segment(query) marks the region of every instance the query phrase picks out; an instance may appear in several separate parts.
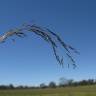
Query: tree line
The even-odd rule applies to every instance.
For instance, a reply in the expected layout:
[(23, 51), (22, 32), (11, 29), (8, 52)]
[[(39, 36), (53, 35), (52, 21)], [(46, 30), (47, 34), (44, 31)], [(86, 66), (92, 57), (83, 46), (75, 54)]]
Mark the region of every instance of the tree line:
[(43, 88), (41, 89), (48, 88), (52, 88), (65, 87), (70, 86), (68, 87), (73, 86), (78, 86), (91, 85), (95, 85), (96, 84), (96, 80), (94, 79), (83, 80), (79, 81), (75, 81), (72, 79), (70, 79), (68, 80), (64, 78), (60, 78), (59, 82), (57, 85), (56, 82), (52, 81), (48, 83), (50, 84), (41, 83), (40, 85), (36, 86), (22, 86), (24, 85), (14, 86), (13, 84), (5, 85), (0, 85), (0, 89), (36, 89)]

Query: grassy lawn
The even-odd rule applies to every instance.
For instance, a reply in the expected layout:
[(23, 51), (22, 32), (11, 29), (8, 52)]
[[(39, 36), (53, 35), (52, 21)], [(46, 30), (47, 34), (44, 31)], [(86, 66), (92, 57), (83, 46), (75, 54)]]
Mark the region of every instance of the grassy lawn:
[(72, 87), (60, 88), (50, 89), (52, 88), (42, 89), (21, 89), (7, 90), (0, 90), (0, 96), (96, 96), (96, 86), (95, 85), (93, 86), (84, 86)]

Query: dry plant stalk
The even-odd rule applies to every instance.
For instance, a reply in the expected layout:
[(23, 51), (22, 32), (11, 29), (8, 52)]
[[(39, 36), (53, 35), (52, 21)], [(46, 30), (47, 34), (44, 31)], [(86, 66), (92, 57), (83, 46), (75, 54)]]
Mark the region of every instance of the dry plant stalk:
[[(65, 50), (66, 54), (71, 61), (74, 68), (76, 67), (76, 65), (75, 61), (72, 56), (71, 54), (71, 50), (75, 53), (79, 54), (79, 53), (76, 49), (71, 46), (66, 44), (63, 40), (61, 40), (60, 36), (59, 36), (55, 33), (51, 31), (51, 30), (47, 28), (43, 28), (35, 24), (24, 24), (19, 28), (12, 29), (7, 32), (6, 32), (2, 35), (0, 37), (0, 43), (1, 43), (5, 42), (8, 37), (14, 36), (14, 35), (19, 37), (23, 37), (27, 36), (26, 33), (27, 32), (32, 32), (44, 39), (49, 44), (52, 46), (53, 51), (56, 58), (56, 59), (61, 66), (63, 66), (64, 62), (63, 61), (63, 57), (61, 58), (59, 54), (58, 56), (57, 49), (59, 47), (57, 43), (58, 41), (59, 43)], [(11, 40), (16, 41), (14, 39)]]

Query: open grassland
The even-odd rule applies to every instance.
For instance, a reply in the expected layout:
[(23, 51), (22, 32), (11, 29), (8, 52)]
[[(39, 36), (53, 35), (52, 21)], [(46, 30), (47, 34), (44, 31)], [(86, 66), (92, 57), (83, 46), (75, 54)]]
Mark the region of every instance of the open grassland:
[(96, 96), (96, 85), (92, 86), (84, 86), (72, 87), (58, 88), (53, 89), (49, 88), (45, 89), (18, 89), (8, 90), (10, 89), (6, 90), (0, 90), (0, 96)]

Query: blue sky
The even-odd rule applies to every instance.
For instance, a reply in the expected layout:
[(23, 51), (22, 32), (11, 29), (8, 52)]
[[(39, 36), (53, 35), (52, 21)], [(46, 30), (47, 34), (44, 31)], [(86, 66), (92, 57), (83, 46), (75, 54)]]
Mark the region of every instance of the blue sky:
[(96, 37), (96, 1), (94, 0), (0, 0), (0, 34), (1, 34), (8, 31), (9, 29), (17, 27), (22, 24), (22, 23), (31, 21), (41, 26), (47, 27), (49, 28), (61, 36), (61, 37), (66, 43), (71, 44), (71, 45), (79, 50), (81, 54), (74, 57), (76, 57), (77, 66), (78, 66), (75, 70), (70, 67), (68, 70), (67, 66), (67, 62), (64, 63), (66, 67), (62, 68), (58, 65), (58, 64), (53, 55), (52, 50), (47, 44), (46, 42), (34, 35), (34, 34), (30, 36), (30, 33), (27, 38), (22, 39), (18, 38), (15, 44), (9, 39), (6, 43), (2, 44), (0, 44), (0, 84), (9, 84), (11, 83), (17, 85), (21, 84), (26, 85), (37, 85), (43, 82), (47, 83), (50, 81), (58, 81), (60, 77), (71, 78), (77, 80), (92, 78), (96, 79), (96, 43), (95, 45)]

